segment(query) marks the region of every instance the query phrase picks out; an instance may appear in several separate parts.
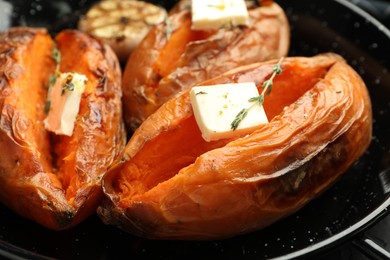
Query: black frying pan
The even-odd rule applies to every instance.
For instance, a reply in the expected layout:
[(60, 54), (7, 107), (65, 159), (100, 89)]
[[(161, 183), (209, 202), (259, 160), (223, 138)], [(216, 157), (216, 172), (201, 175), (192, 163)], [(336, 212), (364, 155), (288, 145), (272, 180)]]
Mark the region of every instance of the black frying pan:
[[(18, 216), (0, 205), (0, 256), (10, 257), (18, 259), (44, 259), (49, 258), (72, 259), (200, 259), (204, 258), (225, 259), (265, 259), (274, 258), (287, 259), (297, 257), (312, 257), (341, 245), (345, 242), (353, 239), (359, 246), (373, 248), (364, 238), (364, 231), (387, 213), (387, 208), (390, 204), (390, 85), (389, 61), (390, 33), (383, 25), (366, 13), (345, 0), (323, 1), (302, 0), (298, 1), (280, 0), (278, 2), (287, 12), (292, 28), (291, 48), (290, 55), (299, 55), (310, 56), (318, 53), (331, 51), (343, 55), (363, 78), (368, 86), (372, 101), (374, 121), (373, 141), (365, 155), (332, 187), (297, 213), (271, 226), (260, 231), (226, 240), (205, 242), (173, 241), (152, 241), (135, 237), (111, 226), (105, 226), (95, 215), (72, 230), (58, 232), (50, 231)], [(10, 0), (14, 12), (8, 12), (4, 6), (0, 8), (0, 26), (5, 27), (12, 25), (46, 26), (53, 35), (63, 28), (75, 26), (78, 16), (89, 7), (92, 1), (32, 1)], [(1, 5), (7, 4), (0, 1)]]

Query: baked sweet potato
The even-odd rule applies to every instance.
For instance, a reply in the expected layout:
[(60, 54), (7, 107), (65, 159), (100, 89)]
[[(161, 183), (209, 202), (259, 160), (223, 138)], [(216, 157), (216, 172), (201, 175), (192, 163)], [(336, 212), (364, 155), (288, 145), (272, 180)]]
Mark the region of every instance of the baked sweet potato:
[[(103, 189), (108, 198), (98, 209), (98, 214), (105, 223), (116, 225), (125, 230), (140, 236), (157, 239), (221, 239), (261, 229), (296, 211), (322, 192), (338, 179), (364, 152), (371, 140), (372, 126), (371, 104), (365, 84), (355, 71), (339, 56), (334, 54), (325, 54), (312, 57), (286, 57), (281, 65), (282, 73), (274, 78), (272, 92), (265, 99), (264, 107), (270, 121), (247, 136), (209, 142), (204, 141), (194, 118), (188, 90), (167, 102), (142, 123), (131, 138), (120, 161), (113, 166), (103, 178)], [(243, 66), (201, 84), (207, 85), (242, 82), (255, 82), (259, 89), (272, 73), (276, 60)]]
[(178, 3), (170, 13), (168, 22), (162, 23), (152, 29), (134, 51), (128, 60), (123, 74), (123, 97), (125, 122), (129, 129), (133, 130), (160, 106), (179, 92), (201, 82), (219, 75), (238, 66), (266, 60), (286, 55), (289, 47), (290, 34), (288, 21), (282, 9), (275, 3), (265, 6), (249, 6), (250, 25), (216, 30), (201, 31), (191, 29), (191, 20), (190, 1), (184, 0)]
[(89, 78), (81, 100), (79, 112), (72, 137), (51, 135), (44, 127), (45, 107), (50, 75), (54, 75), (57, 64), (52, 57), (54, 42), (44, 29), (21, 28), (21, 26), (0, 34), (0, 187), (0, 201), (16, 212), (49, 228), (57, 230), (68, 228), (78, 223), (94, 212), (103, 195), (101, 188), (101, 178), (113, 161), (124, 148), (126, 139), (122, 117), (121, 102), (121, 71), (116, 57), (110, 49), (98, 41), (80, 32), (68, 30), (60, 33), (56, 38), (56, 45), (61, 53), (60, 72), (80, 72)]

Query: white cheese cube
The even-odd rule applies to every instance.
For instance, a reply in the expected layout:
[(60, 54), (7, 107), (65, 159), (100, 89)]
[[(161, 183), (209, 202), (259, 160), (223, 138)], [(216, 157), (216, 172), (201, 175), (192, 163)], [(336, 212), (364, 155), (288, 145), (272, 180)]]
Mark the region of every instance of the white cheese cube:
[[(190, 98), (195, 118), (204, 139), (209, 142), (210, 141), (228, 138), (252, 132), (261, 125), (269, 122), (263, 108), (260, 104), (254, 102), (250, 102), (249, 99), (260, 95), (253, 81), (248, 83), (227, 84), (193, 87), (190, 91)], [(234, 131), (231, 126), (237, 115), (243, 109), (249, 109), (247, 114)]]
[(244, 0), (192, 0), (192, 29), (197, 30), (217, 29), (219, 28), (228, 26), (247, 25), (249, 21), (249, 16), (247, 8)]
[(57, 78), (54, 85), (49, 93), (50, 108), (47, 116), (44, 122), (45, 128), (49, 131), (53, 132), (58, 135), (65, 135), (70, 136), (73, 134), (74, 126), (79, 110), (82, 93), (83, 94), (87, 80), (85, 75), (74, 73), (61, 73)]

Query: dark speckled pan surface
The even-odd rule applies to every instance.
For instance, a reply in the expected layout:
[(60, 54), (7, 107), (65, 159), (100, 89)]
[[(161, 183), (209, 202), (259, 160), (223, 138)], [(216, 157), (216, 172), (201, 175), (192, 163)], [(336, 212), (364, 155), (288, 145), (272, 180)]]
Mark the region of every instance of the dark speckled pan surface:
[[(48, 258), (69, 259), (260, 259), (278, 258), (285, 259), (303, 256), (313, 258), (349, 240), (358, 238), (360, 234), (386, 215), (390, 200), (390, 56), (390, 31), (366, 13), (343, 0), (325, 1), (302, 0), (298, 1), (280, 0), (278, 2), (285, 9), (291, 24), (291, 56), (301, 55), (308, 56), (331, 51), (341, 54), (356, 70), (362, 77), (366, 83), (372, 99), (374, 123), (372, 143), (365, 155), (332, 187), (297, 213), (263, 230), (223, 241), (198, 242), (182, 241), (152, 241), (135, 237), (111, 226), (105, 226), (95, 215), (72, 230), (58, 232), (50, 231), (20, 217), (0, 205), (0, 256), (19, 259), (44, 259)], [(61, 1), (39, 0), (32, 1), (11, 0), (0, 2), (0, 30), (17, 25), (46, 26), (53, 35), (64, 28), (74, 27), (78, 18), (90, 5), (93, 1)], [(173, 3), (165, 4), (168, 8)]]

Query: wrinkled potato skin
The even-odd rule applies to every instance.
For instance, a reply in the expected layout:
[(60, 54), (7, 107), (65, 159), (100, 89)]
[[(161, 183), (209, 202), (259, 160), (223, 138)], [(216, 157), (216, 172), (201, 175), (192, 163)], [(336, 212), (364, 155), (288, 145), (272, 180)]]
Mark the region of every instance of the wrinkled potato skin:
[[(128, 128), (133, 130), (160, 106), (179, 92), (236, 67), (243, 65), (275, 58), (287, 55), (290, 41), (290, 31), (288, 21), (282, 9), (275, 3), (270, 6), (258, 7), (251, 7), (249, 11), (251, 23), (249, 27), (224, 28), (219, 30), (214, 34), (205, 39), (189, 41), (184, 52), (180, 57), (176, 69), (166, 76), (162, 76), (156, 68), (159, 56), (167, 44), (167, 30), (173, 31), (168, 41), (173, 38), (176, 31), (191, 18), (189, 1), (185, 0), (179, 2), (169, 14), (169, 28), (164, 22), (153, 28), (131, 55), (125, 67), (123, 78), (123, 95), (125, 122)], [(162, 64), (171, 62), (163, 60)]]
[[(126, 147), (122, 160), (109, 170), (103, 180), (103, 189), (108, 198), (98, 209), (98, 214), (105, 223), (112, 224), (136, 235), (156, 239), (194, 239), (198, 240), (221, 239), (258, 230), (298, 210), (336, 181), (364, 152), (371, 141), (372, 123), (371, 103), (365, 84), (355, 71), (339, 56), (330, 54), (307, 57), (286, 57), (281, 65), (283, 72), (275, 78), (271, 94), (265, 98), (264, 108), (270, 120), (269, 124), (264, 125), (250, 135), (206, 143), (196, 125), (187, 90), (168, 101), (153, 114), (137, 129)], [(270, 75), (277, 60), (244, 66), (201, 84), (232, 83), (254, 81), (259, 88)]]
[(13, 28), (0, 35), (0, 152), (0, 201), (19, 214), (51, 229), (58, 230), (65, 229), (75, 225), (94, 212), (103, 195), (101, 188), (101, 178), (113, 161), (123, 149), (126, 137), (122, 120), (121, 101), (121, 73), (117, 59), (110, 49), (96, 40), (78, 32), (69, 30), (61, 33), (56, 38), (57, 46), (61, 52), (60, 72), (78, 72), (86, 75), (88, 82), (80, 104), (80, 112), (76, 120), (74, 134), (70, 137), (56, 136), (47, 132), (42, 124), (45, 116), (44, 109), (49, 81), (49, 75), (54, 74), (56, 65), (52, 57), (53, 41), (44, 29), (21, 28)]

